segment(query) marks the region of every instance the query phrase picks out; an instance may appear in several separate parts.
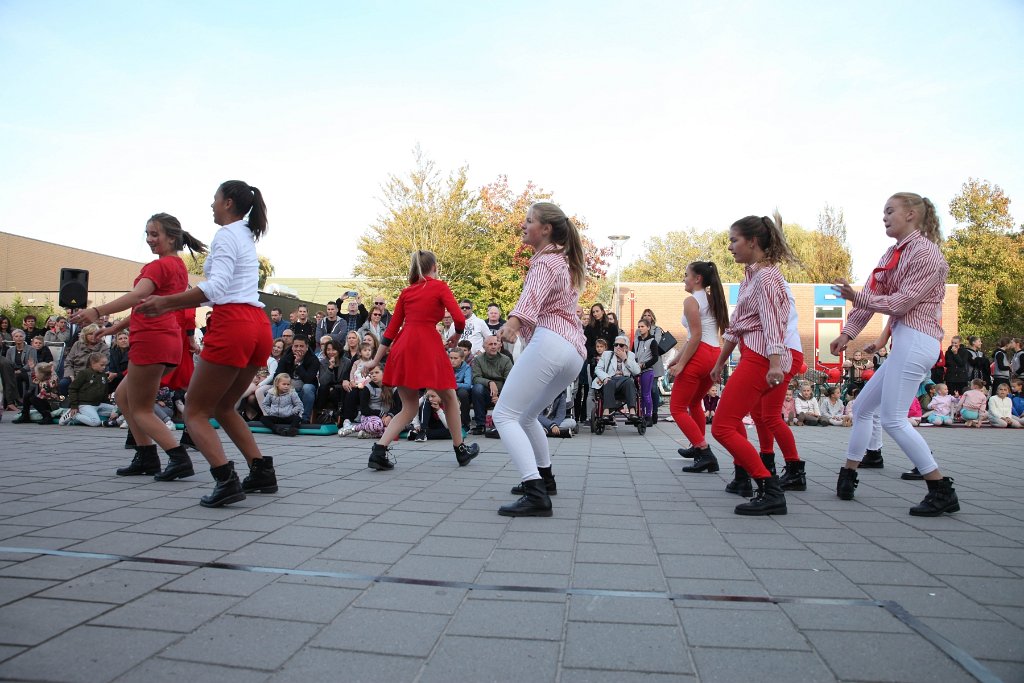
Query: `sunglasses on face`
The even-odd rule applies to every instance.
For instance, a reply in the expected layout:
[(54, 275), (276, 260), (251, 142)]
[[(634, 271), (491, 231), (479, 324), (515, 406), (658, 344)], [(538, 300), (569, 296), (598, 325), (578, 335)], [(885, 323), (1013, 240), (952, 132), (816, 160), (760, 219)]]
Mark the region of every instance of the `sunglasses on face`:
[(624, 344), (618, 343), (613, 346), (617, 347), (621, 347), (624, 348), (628, 345)]
[(374, 305), (378, 306), (382, 306), (384, 305), (384, 301), (376, 301), (375, 300)]
[(460, 309), (463, 310), (471, 310), (471, 307), (467, 306), (460, 306)]

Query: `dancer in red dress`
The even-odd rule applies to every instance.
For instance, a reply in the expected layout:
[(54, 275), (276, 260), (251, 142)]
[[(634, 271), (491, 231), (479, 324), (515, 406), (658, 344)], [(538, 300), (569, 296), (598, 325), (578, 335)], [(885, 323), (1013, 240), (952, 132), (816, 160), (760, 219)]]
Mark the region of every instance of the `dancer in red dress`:
[(454, 371), (436, 327), (446, 310), (451, 314), (457, 333), (461, 333), (465, 325), (465, 319), (449, 287), (437, 277), (436, 257), (432, 252), (419, 250), (411, 256), (409, 286), (402, 291), (375, 357), (364, 366), (365, 373), (377, 366), (386, 353), (391, 352), (384, 371), (383, 384), (398, 388), (402, 409), (389, 423), (380, 439), (372, 448), (367, 467), (377, 470), (390, 470), (395, 466), (387, 455), (387, 448), (413, 419), (418, 409), (419, 389), (434, 389), (442, 398), (458, 464), (463, 467), (479, 454), (478, 444), (464, 444)]
[[(116, 470), (118, 476), (153, 475), (159, 480), (193, 476), (194, 470), (188, 455), (152, 411), (162, 377), (172, 368), (180, 364), (182, 356), (181, 329), (178, 316), (172, 312), (153, 317), (143, 315), (138, 305), (145, 297), (175, 295), (186, 290), (188, 283), (187, 269), (177, 253), (186, 246), (193, 252), (205, 253), (206, 246), (183, 230), (178, 219), (162, 212), (151, 217), (146, 225), (146, 239), (152, 251), (160, 257), (143, 268), (131, 292), (111, 302), (82, 310), (71, 318), (73, 323), (85, 325), (95, 322), (102, 315), (121, 311), (133, 306), (131, 317), (101, 331), (105, 334), (116, 334), (130, 325), (131, 331), (128, 372), (116, 391), (116, 403), (126, 419), (135, 438), (136, 453), (130, 466)], [(160, 463), (156, 443), (168, 453), (169, 463), (164, 473), (160, 473)]]

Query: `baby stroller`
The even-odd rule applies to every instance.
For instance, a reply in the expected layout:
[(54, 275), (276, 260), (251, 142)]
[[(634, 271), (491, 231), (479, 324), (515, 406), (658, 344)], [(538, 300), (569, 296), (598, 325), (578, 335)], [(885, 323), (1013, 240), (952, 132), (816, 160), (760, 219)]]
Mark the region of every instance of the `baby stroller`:
[(620, 402), (614, 406), (608, 415), (604, 415), (604, 390), (596, 390), (594, 397), (594, 407), (590, 422), (591, 432), (596, 435), (602, 434), (607, 426), (616, 427), (620, 422), (625, 425), (631, 424), (636, 427), (640, 435), (645, 434), (647, 428), (646, 421), (642, 414), (642, 404), (639, 375), (632, 378), (634, 383), (636, 400), (634, 406), (637, 415), (629, 415), (623, 411), (627, 404)]

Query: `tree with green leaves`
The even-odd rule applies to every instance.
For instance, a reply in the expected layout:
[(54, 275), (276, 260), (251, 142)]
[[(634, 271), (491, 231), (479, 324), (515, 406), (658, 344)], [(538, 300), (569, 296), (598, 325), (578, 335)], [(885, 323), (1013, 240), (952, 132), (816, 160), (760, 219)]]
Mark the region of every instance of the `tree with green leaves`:
[(473, 298), (479, 292), (482, 263), (478, 256), (484, 252), (488, 244), (488, 235), (478, 196), (468, 185), (467, 167), (463, 167), (443, 178), (432, 162), (418, 148), (414, 151), (415, 167), (406, 178), (391, 174), (383, 189), (384, 214), (359, 239), (355, 274), (384, 280), (389, 295), (395, 299), (406, 283), (411, 253), (418, 249), (435, 252), (443, 277), (458, 297)]
[[(418, 148), (414, 151), (415, 165), (407, 177), (391, 175), (384, 187), (384, 214), (358, 242), (359, 253), (355, 273), (388, 284), (388, 294), (395, 298), (405, 285), (409, 255), (418, 248), (433, 251), (437, 257), (441, 274), (458, 298), (469, 298), (480, 306), (495, 302), (507, 314), (520, 294), (531, 254), (522, 244), (521, 224), (530, 205), (538, 201), (550, 201), (553, 195), (529, 182), (520, 192), (511, 188), (505, 175), (475, 191), (468, 187), (466, 166), (444, 177)], [(578, 216), (571, 216), (580, 230), (587, 258), (588, 288), (605, 276), (610, 248), (598, 249), (586, 236), (586, 222)]]
[(1020, 275), (1024, 270), (1024, 235), (1014, 228), (1014, 220), (1009, 211), (1010, 200), (999, 185), (970, 177), (963, 185), (959, 194), (950, 201), (949, 209), (957, 224), (943, 244), (943, 253), (949, 265), (949, 280), (959, 285), (959, 330), (962, 335), (979, 335), (991, 341), (1003, 335), (1020, 335), (1024, 330), (1024, 302), (1021, 295)]
[[(626, 281), (659, 282), (682, 282), (687, 264), (696, 260), (714, 261), (724, 282), (740, 282), (744, 276), (744, 268), (736, 263), (728, 250), (729, 231), (699, 230), (693, 228), (683, 231), (670, 231), (661, 236), (655, 236), (644, 244), (645, 253), (623, 270), (622, 279)], [(786, 238), (798, 260), (797, 264), (783, 264), (780, 268), (789, 282), (831, 282), (840, 277), (849, 279), (851, 260), (842, 213), (826, 207), (829, 212), (825, 218), (819, 217), (819, 230), (808, 230), (796, 224), (783, 224), (783, 230)], [(826, 229), (821, 230), (823, 219)]]

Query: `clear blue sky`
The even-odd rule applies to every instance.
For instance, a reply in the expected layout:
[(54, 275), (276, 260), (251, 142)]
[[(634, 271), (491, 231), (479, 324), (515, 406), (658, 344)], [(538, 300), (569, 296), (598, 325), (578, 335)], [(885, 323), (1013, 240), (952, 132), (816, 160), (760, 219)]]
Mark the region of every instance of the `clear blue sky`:
[(355, 264), (355, 239), (381, 213), (381, 186), (389, 173), (406, 173), (416, 144), (445, 171), (467, 164), (475, 186), (507, 173), (514, 188), (531, 180), (550, 190), (568, 211), (586, 217), (596, 243), (615, 233), (631, 233), (624, 261), (636, 256), (649, 236), (687, 227), (723, 229), (740, 216), (780, 209), (785, 220), (811, 227), (826, 201), (846, 210), (858, 278), (866, 275), (884, 248), (880, 210), (891, 192), (907, 190), (929, 195), (943, 211), (968, 176), (999, 182), (1012, 199), (1018, 224), (1024, 219), (1024, 4), (1018, 0), (826, 3), (814, 2), (423, 2), (73, 2), (0, 0), (0, 230), (142, 260), (148, 257), (142, 233), (146, 217), (161, 210), (177, 215), (188, 229), (207, 242), (215, 230), (208, 205), (219, 181), (238, 177), (262, 188), (267, 199), (272, 229), (260, 247), (283, 276), (343, 276)]

